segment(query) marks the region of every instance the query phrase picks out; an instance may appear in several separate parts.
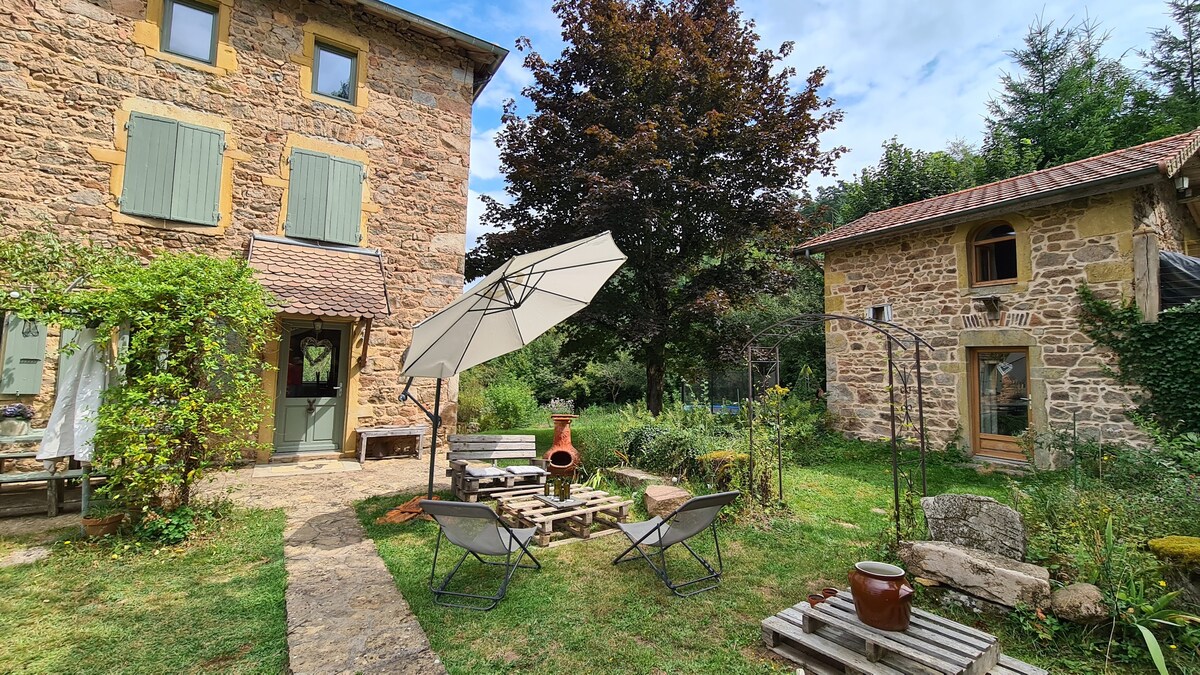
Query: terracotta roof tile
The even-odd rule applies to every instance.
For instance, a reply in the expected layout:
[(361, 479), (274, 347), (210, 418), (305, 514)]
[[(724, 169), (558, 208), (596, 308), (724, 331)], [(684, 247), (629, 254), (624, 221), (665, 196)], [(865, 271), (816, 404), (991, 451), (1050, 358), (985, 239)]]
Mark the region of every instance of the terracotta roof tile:
[(247, 260), (265, 288), (274, 295), (281, 312), (324, 316), (382, 318), (391, 314), (380, 252), (358, 249), (321, 247), (277, 238), (254, 235)]
[[(1097, 188), (1117, 180), (1139, 176), (1167, 178), (1176, 176), (1188, 159), (1200, 152), (1200, 129), (1191, 132), (980, 186), (873, 213), (809, 240), (800, 246), (807, 249), (822, 250), (866, 236), (913, 226), (928, 224), (956, 216), (966, 216), (975, 211), (1009, 206), (1014, 207), (1023, 202), (1053, 196), (1057, 191), (1092, 186)], [(1071, 199), (1077, 195), (1067, 195), (1064, 199)]]

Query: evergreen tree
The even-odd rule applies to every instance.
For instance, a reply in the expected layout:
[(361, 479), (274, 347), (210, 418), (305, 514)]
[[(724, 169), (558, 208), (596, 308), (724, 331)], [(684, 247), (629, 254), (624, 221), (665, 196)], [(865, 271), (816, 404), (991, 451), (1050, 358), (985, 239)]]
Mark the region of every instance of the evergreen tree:
[(1146, 60), (1148, 77), (1160, 87), (1161, 98), (1157, 102), (1167, 122), (1163, 135), (1188, 131), (1200, 127), (1200, 0), (1167, 0), (1168, 12), (1176, 26), (1157, 29), (1151, 33), (1152, 48), (1138, 52)]

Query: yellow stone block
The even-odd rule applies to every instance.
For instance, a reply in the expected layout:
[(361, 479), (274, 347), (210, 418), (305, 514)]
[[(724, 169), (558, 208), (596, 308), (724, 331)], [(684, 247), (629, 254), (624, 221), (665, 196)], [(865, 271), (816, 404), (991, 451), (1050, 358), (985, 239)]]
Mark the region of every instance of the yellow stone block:
[(1076, 226), (1078, 234), (1082, 237), (1091, 237), (1124, 232), (1131, 232), (1133, 228), (1133, 214), (1132, 193), (1127, 191), (1115, 196), (1113, 203), (1101, 206), (1092, 204), (1077, 221)]
[(1133, 276), (1132, 266), (1128, 262), (1120, 261), (1099, 262), (1086, 265), (1085, 269), (1087, 281), (1091, 283), (1098, 283), (1131, 280)]
[(825, 301), (825, 306), (826, 312), (831, 313), (839, 312), (844, 310), (845, 300), (843, 296), (826, 296)]

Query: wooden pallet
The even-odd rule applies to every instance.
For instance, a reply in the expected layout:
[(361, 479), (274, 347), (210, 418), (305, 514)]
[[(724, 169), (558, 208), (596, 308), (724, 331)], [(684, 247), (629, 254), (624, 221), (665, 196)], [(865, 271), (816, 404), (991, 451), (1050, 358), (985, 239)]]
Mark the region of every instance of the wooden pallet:
[(844, 592), (814, 607), (802, 602), (762, 621), (763, 638), (770, 649), (806, 667), (806, 672), (821, 675), (837, 673), (859, 673), (873, 675), (1046, 675), (1046, 671), (1001, 654), (997, 637), (918, 609), (913, 609), (910, 627), (904, 631), (883, 631), (866, 625), (857, 619), (849, 590)]
[(627, 521), (632, 500), (575, 484), (572, 488), (571, 497), (582, 502), (579, 506), (559, 510), (533, 497), (543, 492), (542, 488), (525, 488), (496, 493), (499, 514), (512, 520), (519, 527), (536, 527), (535, 542), (538, 546), (549, 547), (618, 533), (614, 523)]

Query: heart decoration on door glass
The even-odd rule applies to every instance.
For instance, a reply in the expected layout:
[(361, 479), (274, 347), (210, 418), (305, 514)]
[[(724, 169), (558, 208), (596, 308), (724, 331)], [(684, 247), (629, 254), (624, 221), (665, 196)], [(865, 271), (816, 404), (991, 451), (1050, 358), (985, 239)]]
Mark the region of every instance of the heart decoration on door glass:
[(318, 339), (310, 336), (302, 339), (300, 345), (305, 360), (308, 365), (314, 367), (322, 362), (331, 355), (333, 346), (330, 340), (324, 338)]
[(1008, 362), (1001, 362), (996, 365), (996, 369), (1003, 377), (1008, 375), (1012, 372), (1014, 365)]

